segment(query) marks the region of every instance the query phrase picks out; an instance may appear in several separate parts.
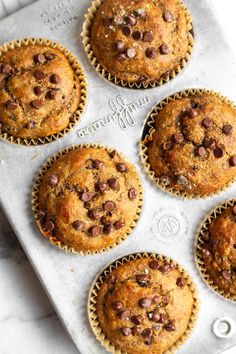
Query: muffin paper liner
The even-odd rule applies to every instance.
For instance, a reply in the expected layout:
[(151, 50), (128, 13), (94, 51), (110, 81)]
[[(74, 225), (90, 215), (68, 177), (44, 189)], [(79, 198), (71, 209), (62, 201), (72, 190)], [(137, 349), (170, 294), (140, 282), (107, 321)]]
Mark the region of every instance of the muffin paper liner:
[(189, 31), (189, 43), (188, 50), (185, 57), (181, 61), (177, 68), (173, 70), (167, 75), (155, 81), (146, 83), (131, 82), (120, 79), (110, 74), (99, 62), (94, 54), (90, 40), (90, 35), (92, 23), (94, 19), (96, 13), (98, 9), (104, 0), (93, 0), (91, 6), (88, 10), (87, 15), (86, 13), (85, 18), (81, 35), (82, 37), (82, 42), (87, 56), (93, 67), (100, 76), (109, 82), (123, 87), (136, 89), (149, 88), (153, 88), (159, 86), (161, 86), (177, 76), (183, 69), (187, 64), (190, 59), (194, 44), (192, 18), (188, 10), (181, 0), (179, 0), (179, 4), (184, 11), (186, 16), (187, 22), (187, 28)]
[(224, 202), (213, 209), (209, 213), (201, 224), (199, 228), (196, 236), (195, 257), (196, 263), (198, 268), (200, 272), (201, 277), (203, 280), (214, 292), (228, 300), (236, 302), (236, 296), (219, 288), (210, 277), (210, 276), (207, 272), (207, 270), (204, 265), (203, 256), (202, 258), (201, 252), (204, 241), (202, 237), (208, 229), (210, 224), (211, 224), (212, 220), (216, 219), (222, 212), (228, 208), (236, 205), (236, 199), (231, 199)]
[[(115, 247), (128, 237), (128, 236), (133, 230), (139, 218), (141, 213), (142, 203), (143, 196), (141, 183), (139, 177), (139, 202), (134, 220), (125, 234), (113, 244), (103, 248), (103, 249), (92, 251), (78, 251), (73, 247), (67, 245), (60, 240), (53, 236), (48, 232), (44, 231), (40, 223), (40, 218), (37, 218), (37, 213), (40, 209), (39, 200), (38, 201), (39, 195), (38, 196), (40, 186), (43, 180), (44, 176), (47, 171), (54, 163), (54, 162), (67, 153), (75, 150), (81, 148), (101, 148), (106, 150), (111, 153), (115, 149), (98, 144), (87, 143), (89, 144), (85, 144), (73, 145), (68, 147), (58, 152), (48, 159), (40, 171), (35, 181), (32, 194), (32, 208), (35, 214), (36, 222), (43, 236), (49, 239), (50, 243), (56, 246), (60, 249), (68, 253), (80, 254), (84, 256), (89, 255), (98, 254), (109, 250)], [(118, 152), (120, 157), (125, 161), (129, 162), (128, 160), (122, 153)]]
[(155, 121), (159, 113), (169, 102), (180, 99), (184, 98), (191, 97), (197, 94), (209, 94), (214, 95), (233, 108), (236, 109), (235, 104), (226, 97), (222, 95), (211, 90), (203, 89), (188, 89), (183, 91), (178, 92), (164, 99), (155, 106), (148, 115), (145, 125), (147, 132), (145, 136), (143, 136), (141, 141), (139, 145), (139, 152), (142, 164), (146, 172), (154, 183), (162, 190), (172, 195), (183, 198), (192, 199), (197, 199), (211, 197), (217, 195), (223, 191), (231, 185), (236, 179), (236, 177), (234, 178), (227, 184), (221, 189), (216, 192), (209, 194), (192, 194), (182, 191), (175, 191), (174, 189), (170, 188), (160, 181), (160, 178), (156, 176), (154, 171), (151, 166), (149, 162), (148, 153), (148, 149), (147, 145), (153, 138), (154, 133), (156, 132), (155, 126)]
[(87, 90), (87, 86), (86, 77), (83, 68), (74, 54), (57, 42), (54, 42), (48, 39), (42, 38), (27, 38), (23, 39), (15, 40), (3, 44), (0, 48), (0, 56), (10, 50), (24, 46), (33, 45), (38, 45), (47, 46), (50, 48), (57, 49), (65, 55), (74, 71), (74, 75), (78, 78), (80, 85), (80, 92), (81, 94), (79, 106), (77, 110), (74, 114), (73, 121), (69, 123), (68, 127), (57, 133), (47, 136), (34, 139), (30, 138), (18, 138), (11, 135), (5, 132), (2, 132), (0, 127), (0, 139), (8, 142), (20, 145), (26, 145), (26, 146), (43, 144), (51, 142), (60, 138), (72, 130), (76, 123), (80, 120), (81, 116), (85, 109), (88, 95)]
[(193, 328), (197, 319), (199, 308), (200, 303), (198, 298), (198, 294), (194, 283), (191, 278), (185, 270), (179, 265), (174, 261), (167, 257), (154, 253), (149, 253), (145, 252), (143, 253), (136, 253), (125, 256), (113, 261), (112, 263), (106, 266), (96, 278), (93, 283), (90, 290), (89, 294), (88, 303), (88, 316), (91, 327), (97, 339), (110, 353), (117, 354), (127, 354), (126, 352), (122, 352), (120, 349), (115, 347), (107, 338), (100, 325), (96, 309), (98, 292), (102, 284), (106, 278), (113, 270), (121, 265), (134, 260), (145, 258), (154, 259), (158, 259), (167, 263), (173, 263), (182, 274), (191, 290), (193, 295), (193, 303), (192, 314), (187, 328), (183, 336), (176, 341), (173, 346), (162, 354), (167, 354), (174, 353), (190, 336)]

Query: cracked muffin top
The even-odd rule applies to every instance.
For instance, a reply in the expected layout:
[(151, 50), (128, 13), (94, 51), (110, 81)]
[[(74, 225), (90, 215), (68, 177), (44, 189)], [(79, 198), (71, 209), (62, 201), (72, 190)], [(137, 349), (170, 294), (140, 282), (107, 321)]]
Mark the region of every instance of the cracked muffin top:
[(201, 253), (206, 273), (210, 276), (209, 280), (212, 280), (214, 285), (218, 286), (219, 290), (223, 290), (226, 293), (230, 293), (230, 295), (234, 295), (236, 300), (236, 206), (229, 207), (212, 220), (207, 231), (204, 232), (202, 239), (204, 242), (201, 247), (202, 248)]
[(38, 197), (39, 209), (36, 216), (41, 229), (45, 236), (53, 236), (58, 240), (77, 251), (92, 252), (101, 251), (115, 245), (124, 239), (134, 225), (140, 211), (141, 189), (138, 175), (133, 165), (126, 161), (115, 151), (111, 151), (101, 148), (78, 148), (66, 153), (57, 160), (53, 164), (46, 172), (39, 188)]
[(205, 196), (210, 195), (219, 191), (225, 187), (235, 178), (236, 172), (236, 112), (235, 108), (215, 94), (211, 93), (203, 92), (187, 97), (177, 98), (168, 102), (158, 113), (153, 124), (155, 131), (151, 137), (151, 141), (147, 145), (148, 162), (162, 186), (170, 190), (184, 194), (194, 196)]
[(191, 287), (191, 280), (185, 276), (181, 272), (173, 263), (168, 263), (161, 260), (149, 258), (132, 260), (120, 265), (107, 275), (99, 289), (96, 298), (96, 311), (99, 323), (108, 341), (123, 353), (138, 354), (162, 354), (172, 347), (185, 333), (189, 328), (190, 321), (193, 321), (194, 303), (194, 296)]
[(189, 48), (192, 37), (190, 31), (192, 27), (187, 16), (182, 4), (179, 0), (104, 0), (95, 15), (91, 29), (91, 45), (95, 56), (104, 69), (108, 71), (111, 75), (119, 79), (130, 82), (145, 83), (157, 81), (166, 76), (178, 68), (189, 52)]
[(44, 45), (38, 45), (25, 45), (8, 51), (0, 56), (0, 131), (5, 132), (17, 138), (35, 139), (55, 134), (67, 128), (74, 118), (74, 114), (79, 108), (81, 91), (79, 79), (75, 76), (74, 71), (65, 55), (60, 50)]

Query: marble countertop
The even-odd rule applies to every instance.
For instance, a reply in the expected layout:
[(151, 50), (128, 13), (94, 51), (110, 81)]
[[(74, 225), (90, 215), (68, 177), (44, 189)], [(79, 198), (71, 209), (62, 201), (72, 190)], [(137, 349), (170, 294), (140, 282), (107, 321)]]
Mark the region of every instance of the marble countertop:
[[(0, 354), (50, 354), (54, 352), (58, 354), (74, 354), (78, 353), (71, 340), (62, 326), (33, 270), (4, 214), (0, 208), (0, 277), (1, 281), (0, 290)], [(214, 0), (214, 5), (227, 35), (232, 44), (236, 56), (235, 20), (234, 17), (236, 5), (234, 0), (227, 0), (227, 5), (221, 0)], [(0, 18), (7, 7), (12, 11), (13, 7), (13, 0), (0, 0)], [(234, 354), (236, 349), (227, 351), (227, 354)], [(23, 4), (33, 0), (22, 0)], [(22, 2), (18, 0), (18, 4)]]

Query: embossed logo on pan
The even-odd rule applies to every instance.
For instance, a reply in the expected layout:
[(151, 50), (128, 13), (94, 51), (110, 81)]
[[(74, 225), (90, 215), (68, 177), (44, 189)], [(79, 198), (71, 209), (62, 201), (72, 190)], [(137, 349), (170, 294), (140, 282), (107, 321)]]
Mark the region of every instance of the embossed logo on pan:
[(55, 31), (60, 29), (70, 24), (74, 21), (78, 20), (78, 16), (75, 16), (76, 12), (76, 8), (72, 5), (72, 0), (62, 0), (51, 6), (42, 11), (41, 10), (40, 16), (43, 21), (44, 24), (50, 27), (51, 31)]
[(173, 215), (165, 215), (161, 217), (158, 222), (158, 230), (161, 235), (165, 237), (170, 237), (174, 236), (179, 232), (180, 228), (180, 224), (177, 218)]
[(128, 128), (136, 125), (136, 119), (134, 113), (138, 110), (147, 105), (151, 102), (148, 96), (142, 97), (130, 103), (125, 103), (125, 99), (122, 95), (118, 95), (115, 99), (108, 102), (109, 107), (112, 112), (106, 116), (94, 122), (86, 127), (81, 129), (76, 132), (78, 137), (82, 138), (95, 132), (103, 128), (115, 123), (123, 130), (127, 130)]

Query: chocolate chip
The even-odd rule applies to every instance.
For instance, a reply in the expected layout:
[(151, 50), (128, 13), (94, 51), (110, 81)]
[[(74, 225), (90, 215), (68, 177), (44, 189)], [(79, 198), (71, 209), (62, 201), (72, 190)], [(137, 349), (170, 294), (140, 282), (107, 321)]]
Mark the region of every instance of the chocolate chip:
[(226, 280), (230, 280), (231, 279), (231, 275), (230, 271), (224, 270), (222, 273), (223, 278)]
[(111, 306), (112, 306), (113, 310), (118, 311), (122, 310), (124, 307), (124, 303), (121, 301), (117, 301), (113, 302)]
[(236, 215), (236, 205), (235, 205), (232, 210), (232, 213), (235, 217)]
[(213, 121), (207, 117), (205, 118), (204, 118), (202, 122), (202, 126), (207, 129), (211, 127), (213, 125)]
[(192, 108), (188, 109), (186, 113), (187, 113), (187, 114), (190, 118), (194, 118), (194, 117), (198, 116), (198, 113), (196, 109)]
[(202, 146), (198, 147), (195, 149), (195, 152), (196, 156), (203, 157), (206, 155), (206, 149)]
[(36, 96), (39, 96), (43, 93), (43, 89), (39, 86), (35, 86), (34, 88), (34, 92)]
[(186, 281), (183, 277), (179, 277), (176, 282), (176, 284), (177, 286), (182, 288), (186, 285)]
[(92, 200), (93, 196), (93, 193), (88, 191), (86, 191), (82, 193), (81, 196), (81, 200), (85, 202), (90, 202), (88, 201)]
[(207, 140), (204, 140), (203, 145), (205, 148), (210, 148), (208, 149), (214, 150), (216, 147), (216, 143), (214, 139), (211, 138)]
[(50, 77), (50, 82), (54, 84), (59, 84), (60, 82), (60, 76), (57, 74), (52, 74)]
[(127, 58), (131, 58), (130, 59), (135, 57), (136, 56), (136, 52), (134, 48), (129, 48), (126, 50), (126, 54)]
[(58, 177), (57, 176), (53, 174), (53, 175), (50, 176), (48, 182), (48, 183), (51, 187), (55, 187), (58, 183)]
[(127, 59), (126, 55), (123, 53), (119, 53), (116, 57), (117, 60), (121, 61)]
[(119, 52), (123, 52), (125, 48), (125, 44), (124, 41), (118, 41), (116, 44), (116, 48)]
[(112, 150), (114, 151), (109, 152), (109, 156), (112, 158), (114, 158), (116, 154), (116, 150)]
[(201, 254), (203, 258), (206, 258), (210, 256), (211, 254), (209, 250), (205, 248), (204, 247), (201, 251)]
[(143, 316), (141, 315), (135, 315), (131, 317), (131, 321), (136, 325), (138, 326), (139, 325), (143, 322)]
[(154, 38), (152, 33), (149, 31), (145, 31), (143, 34), (143, 41), (146, 42), (151, 42), (153, 39)]
[(136, 276), (136, 280), (139, 285), (143, 287), (145, 287), (149, 285), (151, 280), (151, 278), (149, 274), (137, 274)]
[(138, 40), (136, 41), (141, 40), (142, 40), (143, 36), (143, 35), (141, 31), (134, 31), (132, 35), (134, 40)]
[(222, 130), (225, 135), (230, 135), (232, 133), (233, 129), (233, 127), (229, 124), (225, 125), (224, 125), (222, 129)]
[(45, 55), (46, 60), (50, 60), (54, 58), (55, 56), (55, 54), (49, 51), (45, 51), (47, 52), (44, 52), (44, 57)]
[(123, 173), (127, 172), (128, 170), (127, 165), (123, 163), (117, 163), (116, 166), (117, 171)]
[(103, 193), (108, 189), (108, 184), (104, 182), (99, 182), (95, 184), (95, 188), (98, 192)]
[(103, 205), (103, 207), (104, 211), (109, 212), (113, 211), (116, 206), (115, 202), (113, 201), (106, 201)]
[(236, 166), (236, 155), (232, 156), (231, 156), (229, 160), (229, 163), (231, 167), (232, 167)]
[(166, 175), (162, 175), (161, 177), (160, 175), (160, 179), (159, 177), (161, 183), (167, 186), (171, 185), (172, 183), (172, 179), (171, 177)]
[(90, 235), (94, 236), (98, 236), (102, 231), (102, 230), (100, 226), (93, 226), (89, 228), (89, 231)]
[(46, 215), (44, 211), (40, 210), (39, 209), (36, 213), (36, 217), (37, 219), (41, 219), (45, 218)]
[(149, 263), (149, 267), (153, 270), (157, 270), (159, 268), (160, 264), (157, 260), (151, 260)]
[(174, 270), (175, 268), (174, 264), (172, 263), (167, 263), (163, 264), (163, 265), (159, 267), (159, 271), (166, 274), (167, 273), (168, 273)]
[(132, 326), (131, 332), (133, 336), (135, 336), (141, 334), (141, 330), (142, 331), (140, 327), (134, 326), (133, 328)]
[(92, 166), (93, 168), (98, 170), (102, 168), (104, 165), (104, 163), (100, 160), (93, 160)]
[(145, 338), (144, 344), (149, 345), (151, 345), (153, 341), (153, 337), (152, 336), (148, 338)]
[(105, 234), (109, 234), (114, 231), (114, 229), (113, 225), (105, 225), (103, 228), (103, 233)]
[(162, 55), (166, 55), (170, 54), (170, 49), (167, 44), (162, 44), (159, 48), (159, 50)]
[(138, 301), (140, 302), (138, 302), (140, 307), (144, 308), (148, 308), (152, 306), (152, 299), (148, 298), (143, 298)]
[(165, 22), (172, 22), (173, 20), (173, 15), (170, 11), (166, 10), (165, 10), (163, 14), (163, 18)]
[(180, 133), (176, 133), (178, 134), (173, 135), (173, 139), (174, 143), (182, 143), (184, 140), (184, 136)]
[(8, 100), (5, 105), (8, 110), (14, 110), (18, 107), (17, 103), (13, 102), (15, 101)]
[(50, 90), (48, 91), (47, 92), (45, 97), (47, 98), (45, 99), (54, 100), (56, 96), (56, 91), (54, 90)]
[(123, 26), (122, 29), (122, 31), (125, 36), (129, 36), (131, 33), (132, 32), (130, 27), (128, 26)]
[(116, 280), (116, 276), (114, 274), (111, 274), (107, 275), (107, 276), (105, 280), (105, 282), (109, 284), (110, 285), (111, 285), (115, 284)]
[(89, 209), (88, 214), (88, 215), (92, 220), (96, 220), (99, 219), (100, 215), (99, 210), (96, 208), (92, 208), (94, 209)]
[(181, 175), (177, 177), (177, 183), (182, 186), (184, 186), (188, 185), (189, 182), (188, 181), (187, 177), (186, 177), (182, 175)]
[(41, 64), (45, 62), (46, 60), (45, 56), (43, 55), (45, 54), (36, 54), (34, 57), (34, 62), (37, 63)]
[(110, 188), (117, 191), (119, 188), (119, 183), (117, 179), (115, 178), (110, 178), (107, 182)]
[(148, 47), (146, 50), (146, 54), (147, 58), (151, 59), (155, 59), (156, 58), (158, 53), (157, 54), (157, 49), (153, 47)]
[(149, 312), (148, 314), (148, 318), (151, 320), (149, 321), (155, 322), (159, 322), (160, 318), (160, 313), (156, 310), (157, 311)]
[[(121, 16), (118, 15), (114, 17), (114, 24), (118, 26), (123, 24), (123, 20)], [(110, 22), (106, 24), (110, 25), (112, 23), (111, 18), (107, 18), (108, 21), (106, 22)]]
[(174, 321), (169, 321), (165, 326), (166, 331), (175, 331), (176, 328), (174, 323), (172, 322)]
[(32, 101), (31, 102), (31, 106), (35, 109), (40, 109), (42, 107), (43, 103), (44, 102), (40, 99), (36, 99)]
[(214, 154), (216, 158), (220, 158), (224, 156), (224, 152), (223, 148), (219, 147), (218, 147), (214, 149)]
[(160, 318), (158, 322), (159, 323), (163, 323), (161, 324), (165, 323), (166, 319), (166, 315), (164, 314), (160, 314)]
[(208, 242), (210, 239), (210, 232), (209, 231), (205, 231), (207, 232), (203, 232), (205, 233), (201, 235), (202, 239), (206, 242)]
[(53, 222), (49, 220), (47, 220), (44, 225), (44, 231), (47, 231), (52, 232), (54, 230), (55, 226)]
[(35, 70), (34, 73), (34, 77), (39, 80), (43, 80), (44, 79), (46, 75), (40, 70)]
[(35, 128), (35, 122), (33, 121), (29, 121), (26, 125), (25, 127), (28, 129), (31, 129)]
[(129, 14), (131, 15), (126, 16), (125, 18), (125, 22), (129, 25), (133, 26), (136, 25), (137, 21), (135, 17), (136, 16)]
[(128, 193), (128, 195), (129, 199), (133, 200), (137, 198), (138, 194), (138, 192), (135, 188), (131, 188)]
[(113, 225), (116, 231), (117, 230), (118, 230), (124, 227), (125, 224), (124, 221), (120, 220), (117, 220)]
[(117, 314), (120, 319), (123, 320), (130, 320), (130, 315), (131, 315), (129, 310), (124, 310), (122, 311), (121, 311)]
[(142, 332), (142, 336), (146, 338), (147, 338), (151, 337), (153, 333), (151, 328), (145, 328)]
[(1, 67), (1, 72), (5, 74), (9, 74), (12, 70), (13, 69), (11, 65), (9, 64), (2, 64)]
[(86, 226), (85, 222), (84, 222), (80, 220), (77, 220), (72, 223), (72, 227), (77, 231), (84, 231), (86, 227)]
[(141, 17), (139, 18), (145, 19), (147, 15), (146, 11), (143, 9), (142, 8), (135, 10), (134, 13), (136, 17)]
[(121, 334), (124, 336), (129, 336), (131, 333), (131, 329), (127, 327), (124, 327), (120, 329)]

